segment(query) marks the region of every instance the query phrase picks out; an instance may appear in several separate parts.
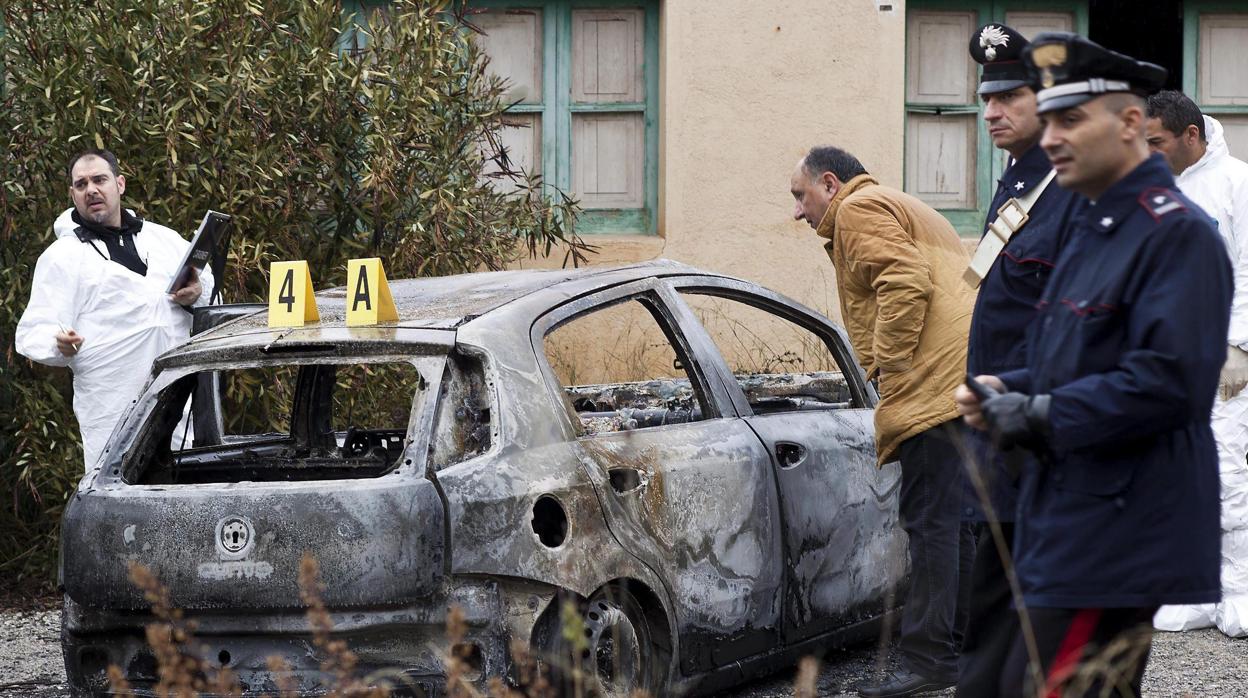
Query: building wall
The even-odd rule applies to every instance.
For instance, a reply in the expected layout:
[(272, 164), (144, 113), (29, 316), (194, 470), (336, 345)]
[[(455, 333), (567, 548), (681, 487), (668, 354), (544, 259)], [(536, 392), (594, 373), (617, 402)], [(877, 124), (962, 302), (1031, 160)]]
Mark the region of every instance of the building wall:
[[(835, 279), (820, 240), (804, 222), (792, 221), (793, 201), (788, 188), (795, 164), (812, 144), (836, 144), (854, 153), (883, 184), (901, 187), (903, 155), (905, 14), (903, 4), (861, 0), (790, 0), (780, 4), (747, 0), (665, 0), (660, 10), (660, 179), (659, 236), (592, 236), (589, 241), (601, 247), (593, 262), (611, 264), (664, 257), (759, 282), (838, 318)], [(522, 266), (558, 266), (562, 254), (550, 260), (523, 260)]]

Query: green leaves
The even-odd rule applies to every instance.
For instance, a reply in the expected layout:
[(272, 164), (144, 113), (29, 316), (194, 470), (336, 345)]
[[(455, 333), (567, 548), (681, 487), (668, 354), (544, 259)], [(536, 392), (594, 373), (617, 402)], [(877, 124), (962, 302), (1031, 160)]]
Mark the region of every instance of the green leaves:
[[(565, 248), (573, 264), (590, 248), (573, 233), (577, 204), (528, 173), (514, 172), (498, 146), (505, 84), (486, 75), (460, 2), (400, 0), (352, 20), (335, 0), (129, 0), (121, 4), (50, 1), (4, 4), (0, 54), (5, 79), (0, 101), (0, 323), (6, 359), (0, 381), (0, 493), (0, 527), (24, 533), (0, 540), (0, 577), (53, 579), (56, 517), (83, 468), (65, 371), (37, 368), (13, 352), (11, 336), (29, 295), (30, 273), (39, 254), (52, 240), (51, 221), (70, 204), (64, 164), (72, 154), (86, 147), (107, 147), (118, 155), (127, 184), (123, 205), (189, 235), (208, 207), (234, 216), (234, 236), (224, 288), (226, 301), (264, 300), (266, 268), (271, 261), (307, 259), (320, 289), (340, 284), (347, 257), (381, 255), (392, 279), (501, 268), (517, 256)], [(32, 543), (43, 552), (12, 563)]]

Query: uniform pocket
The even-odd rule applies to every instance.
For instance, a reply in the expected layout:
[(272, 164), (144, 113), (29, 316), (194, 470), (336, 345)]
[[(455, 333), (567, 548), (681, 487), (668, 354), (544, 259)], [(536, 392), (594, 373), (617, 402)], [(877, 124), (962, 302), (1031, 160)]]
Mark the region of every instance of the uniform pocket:
[(1007, 248), (998, 262), (1003, 284), (1007, 292), (1020, 299), (1025, 300), (1039, 298), (1045, 287), (1054, 265), (1048, 260), (1035, 255), (1025, 248), (1016, 250)]
[(1062, 347), (1048, 355), (1048, 376), (1055, 386), (1088, 374), (1108, 370), (1114, 366), (1119, 358), (1122, 338), (1126, 328), (1121, 315), (1115, 306), (1086, 300), (1076, 301), (1064, 299), (1046, 314), (1040, 329), (1047, 335), (1044, 344), (1050, 347)]
[(1140, 462), (1134, 458), (1129, 459), (1098, 457), (1091, 454), (1076, 453), (1067, 455), (1061, 458), (1061, 464), (1053, 467), (1050, 475), (1055, 487), (1069, 491), (1108, 497), (1117, 495), (1127, 490), (1131, 486)]

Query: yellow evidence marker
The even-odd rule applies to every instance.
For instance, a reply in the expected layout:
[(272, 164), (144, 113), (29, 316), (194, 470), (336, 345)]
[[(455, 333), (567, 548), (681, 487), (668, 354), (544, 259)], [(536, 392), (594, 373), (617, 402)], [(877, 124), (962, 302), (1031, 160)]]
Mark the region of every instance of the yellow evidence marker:
[(389, 288), (384, 270), (379, 258), (349, 259), (347, 274), (347, 301), (346, 324), (350, 326), (372, 325), (381, 322), (398, 320), (398, 313)]
[(315, 299), (310, 272), (306, 261), (295, 261), (291, 262), (273, 262), (270, 267), (270, 279), (268, 327), (301, 327), (310, 322), (318, 322), (320, 318)]

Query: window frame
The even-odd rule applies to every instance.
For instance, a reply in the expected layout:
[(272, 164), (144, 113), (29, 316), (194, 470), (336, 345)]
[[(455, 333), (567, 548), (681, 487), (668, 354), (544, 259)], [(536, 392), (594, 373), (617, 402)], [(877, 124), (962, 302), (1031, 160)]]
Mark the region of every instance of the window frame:
[[(994, 184), (1005, 171), (1005, 159), (993, 146), (982, 118), (982, 104), (976, 95), (974, 103), (964, 104), (934, 104), (909, 102), (909, 95), (903, 92), (904, 111), (902, 169), (904, 182), (909, 160), (905, 147), (909, 126), (908, 116), (913, 113), (942, 115), (974, 114), (976, 123), (974, 188), (977, 206), (973, 208), (937, 208), (961, 236), (978, 238), (982, 232), (995, 188)], [(1008, 12), (1069, 12), (1073, 14), (1075, 32), (1086, 36), (1089, 24), (1088, 4), (1080, 0), (910, 0), (905, 11), (951, 11), (974, 12), (976, 27), (991, 22), (1004, 23)], [(910, 67), (907, 54), (904, 84), (908, 85)], [(909, 25), (907, 20), (905, 43), (907, 50), (910, 44)], [(966, 60), (972, 60), (968, 54)]]
[(683, 323), (696, 328), (698, 343), (709, 348), (715, 369), (719, 374), (720, 382), (727, 386), (737, 412), (744, 417), (755, 415), (729, 364), (723, 357), (716, 342), (697, 317), (691, 306), (681, 296), (687, 293), (708, 295), (742, 303), (799, 326), (822, 339), (841, 368), (855, 405), (848, 409), (874, 409), (878, 401), (878, 395), (866, 377), (865, 372), (853, 351), (847, 335), (841, 327), (814, 311), (769, 290), (746, 282), (720, 277), (682, 277), (668, 280), (674, 296), (679, 303)]
[[(705, 410), (702, 419), (692, 423), (739, 417), (735, 398), (723, 384), (718, 354), (698, 323), (696, 333), (688, 331), (688, 310), (672, 288), (658, 279), (647, 279), (594, 292), (549, 310), (535, 321), (530, 330), (530, 343), (553, 405), (564, 405), (565, 409), (556, 410), (561, 414), (569, 441), (578, 441), (621, 432), (587, 433), (581, 428), (577, 416), (568, 410), (564, 386), (551, 365), (545, 350), (545, 339), (552, 332), (567, 323), (615, 305), (633, 301), (652, 304), (656, 323), (668, 339), (678, 359), (683, 361), (695, 394), (701, 398)], [(644, 428), (648, 430), (681, 427), (683, 423)]]
[[(617, 113), (641, 113), (643, 121), (642, 207), (630, 209), (583, 209), (576, 224), (578, 234), (657, 234), (658, 193), (659, 21), (658, 0), (473, 0), (469, 5), (470, 10), (501, 10), (540, 9), (542, 26), (542, 103), (518, 103), (508, 113), (537, 113), (541, 115), (541, 157), (543, 183), (571, 194), (572, 170), (572, 114)], [(641, 9), (643, 14), (643, 63), (644, 101), (630, 103), (575, 104), (571, 101), (572, 11), (582, 9), (619, 9), (624, 8)]]
[[(143, 455), (135, 450), (159, 435), (153, 432), (160, 427), (153, 422), (156, 411), (165, 409), (167, 403), (161, 402), (162, 395), (178, 381), (194, 376), (201, 380), (219, 372), (278, 366), (297, 367), (296, 381), (302, 381), (304, 369), (309, 366), (409, 363), (425, 383), (415, 388), (412, 394), (403, 455), (396, 459), (394, 468), (385, 475), (418, 475), (424, 472), (426, 458), (430, 447), (435, 414), (439, 408), (442, 378), (446, 357), (437, 355), (399, 353), (383, 350), (376, 352), (363, 351), (347, 354), (265, 357), (245, 356), (227, 356), (211, 361), (173, 366), (161, 369), (146, 386), (136, 402), (119, 423), (110, 439), (114, 452), (109, 455), (101, 476), (103, 484), (124, 484), (131, 487), (160, 489), (165, 485), (147, 485), (138, 481), (142, 471), (135, 459)], [(300, 408), (298, 386), (292, 397), (288, 434), (272, 439), (271, 443), (290, 443), (296, 430), (295, 414)], [(274, 481), (255, 482), (260, 486), (296, 485), (314, 481)], [(333, 480), (339, 482), (376, 480), (376, 476)], [(222, 450), (242, 447), (230, 444), (203, 447)], [(188, 401), (197, 397), (198, 385), (187, 393)], [(206, 406), (208, 410), (221, 409), (219, 403)]]
[(1222, 115), (1248, 115), (1248, 105), (1219, 105), (1205, 104), (1199, 92), (1200, 28), (1201, 14), (1236, 14), (1248, 18), (1248, 5), (1241, 1), (1229, 0), (1186, 0), (1183, 4), (1183, 62), (1182, 85), (1183, 92), (1191, 98), (1205, 114), (1217, 118)]

